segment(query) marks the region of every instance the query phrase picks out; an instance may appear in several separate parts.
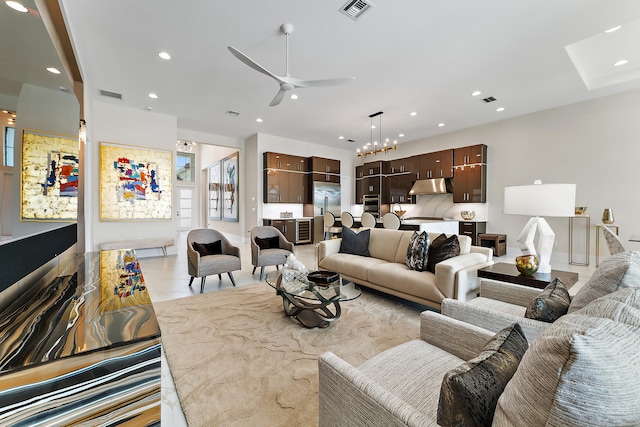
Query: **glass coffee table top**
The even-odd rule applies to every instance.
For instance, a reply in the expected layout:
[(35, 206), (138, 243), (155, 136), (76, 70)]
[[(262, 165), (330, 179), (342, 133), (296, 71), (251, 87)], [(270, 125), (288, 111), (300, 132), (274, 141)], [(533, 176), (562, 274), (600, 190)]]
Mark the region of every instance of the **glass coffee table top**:
[(361, 296), (361, 291), (352, 282), (340, 279), (325, 286), (307, 280), (305, 273), (286, 271), (287, 279), (283, 281), (283, 272), (275, 270), (267, 274), (266, 281), (283, 298), (283, 308), (286, 315), (295, 319), (306, 328), (325, 328), (341, 316), (340, 302), (353, 300)]

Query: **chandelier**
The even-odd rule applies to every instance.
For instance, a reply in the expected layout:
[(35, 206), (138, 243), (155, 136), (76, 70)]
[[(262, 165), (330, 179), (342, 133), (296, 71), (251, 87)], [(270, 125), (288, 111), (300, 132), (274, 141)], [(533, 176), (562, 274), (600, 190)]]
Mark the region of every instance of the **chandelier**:
[(177, 148), (178, 151), (185, 152), (189, 152), (193, 151), (193, 147), (197, 144), (196, 143), (192, 141), (178, 140), (176, 144)]
[[(393, 141), (393, 145), (389, 145), (389, 140), (387, 139), (381, 146), (378, 142), (382, 143), (382, 129), (381, 120), (383, 112), (382, 111), (369, 115), (370, 121), (370, 127), (371, 133), (370, 142), (361, 149), (357, 149), (357, 153), (358, 157), (365, 157), (372, 154), (375, 155), (378, 153), (386, 153), (391, 150), (396, 150), (397, 146), (397, 141)], [(374, 116), (379, 118), (379, 122), (378, 126), (379, 130), (379, 140), (373, 140), (373, 130), (376, 128), (373, 124), (373, 120)]]

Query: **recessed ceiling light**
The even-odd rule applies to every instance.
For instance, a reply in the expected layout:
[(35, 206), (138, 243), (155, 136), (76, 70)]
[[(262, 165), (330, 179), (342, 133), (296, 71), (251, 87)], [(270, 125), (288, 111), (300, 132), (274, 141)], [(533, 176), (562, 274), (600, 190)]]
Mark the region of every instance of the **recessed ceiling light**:
[(66, 87), (62, 86), (61, 87), (60, 85), (59, 90), (63, 92), (67, 92), (69, 90)]
[(610, 33), (614, 32), (618, 30), (623, 26), (619, 25), (614, 27), (613, 27), (604, 31), (604, 33)]
[(505, 110), (505, 109), (504, 107), (500, 107), (496, 109), (497, 112), (501, 112)]
[(298, 95), (294, 94), (293, 93), (290, 97), (291, 99), (296, 100), (298, 99)]
[(146, 108), (147, 111), (152, 111), (152, 107), (149, 106), (147, 107)]
[(262, 120), (264, 119), (258, 118), (257, 117), (256, 122), (261, 123), (264, 121)]
[(374, 125), (369, 126), (372, 128), (370, 129), (374, 129), (377, 127)]
[(399, 136), (401, 138), (405, 136), (405, 134), (401, 133), (397, 136)]
[(473, 92), (470, 94), (473, 96), (479, 96), (482, 92), (477, 90)]
[(24, 13), (28, 12), (28, 9), (20, 3), (15, 1), (5, 1), (5, 4), (11, 8), (17, 11)]
[(47, 70), (48, 71), (53, 74), (61, 74), (61, 73), (57, 68), (53, 67), (48, 67)]
[(366, 143), (365, 149), (366, 147), (367, 146), (371, 146), (371, 142), (370, 142)]
[(158, 98), (158, 95), (154, 93), (149, 93), (148, 96), (149, 98), (156, 99)]
[(343, 140), (344, 138), (344, 136), (339, 136), (338, 138), (339, 140)]
[(440, 123), (439, 122), (438, 127), (443, 127), (446, 125), (444, 123)]
[(628, 60), (624, 59), (622, 59), (612, 64), (617, 67), (620, 66), (624, 65), (628, 63)]
[(410, 116), (417, 116), (417, 112), (412, 112), (411, 111)]
[(162, 51), (158, 53), (158, 55), (159, 57), (165, 60), (167, 60), (171, 59), (171, 55), (167, 52), (166, 51)]

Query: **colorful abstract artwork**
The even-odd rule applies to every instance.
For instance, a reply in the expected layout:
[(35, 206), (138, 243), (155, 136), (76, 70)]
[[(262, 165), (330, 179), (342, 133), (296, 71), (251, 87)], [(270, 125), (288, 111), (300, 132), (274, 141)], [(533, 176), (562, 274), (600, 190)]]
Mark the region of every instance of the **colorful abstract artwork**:
[(28, 130), (24, 130), (22, 141), (21, 182), (21, 219), (27, 221), (31, 220), (40, 221), (77, 221), (78, 171), (79, 141), (77, 137), (62, 135), (48, 134), (43, 132)]
[(222, 160), (222, 165), (223, 193), (223, 208), (222, 217), (224, 221), (239, 222), (238, 209), (239, 194), (238, 171), (238, 152), (236, 152)]
[(138, 260), (133, 250), (100, 251), (100, 278), (101, 296), (100, 309), (101, 313), (122, 309), (127, 307), (147, 304), (151, 304), (151, 302)]
[(164, 150), (140, 148), (102, 142), (100, 146), (100, 215), (101, 221), (142, 220), (171, 220), (172, 216), (171, 202), (172, 196), (171, 184), (173, 175), (172, 162), (172, 152)]
[(221, 187), (221, 162), (218, 161), (208, 168), (209, 174), (209, 218), (212, 220), (222, 220)]

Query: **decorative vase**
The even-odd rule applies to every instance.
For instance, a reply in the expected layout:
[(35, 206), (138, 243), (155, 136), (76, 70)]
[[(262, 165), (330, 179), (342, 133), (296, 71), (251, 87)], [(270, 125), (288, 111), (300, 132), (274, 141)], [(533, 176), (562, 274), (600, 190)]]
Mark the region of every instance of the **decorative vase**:
[(602, 222), (605, 224), (613, 224), (615, 220), (612, 210), (609, 208), (605, 208), (602, 217)]
[(523, 255), (516, 258), (516, 267), (518, 271), (522, 274), (527, 276), (531, 276), (535, 274), (539, 267), (539, 261), (536, 255)]

